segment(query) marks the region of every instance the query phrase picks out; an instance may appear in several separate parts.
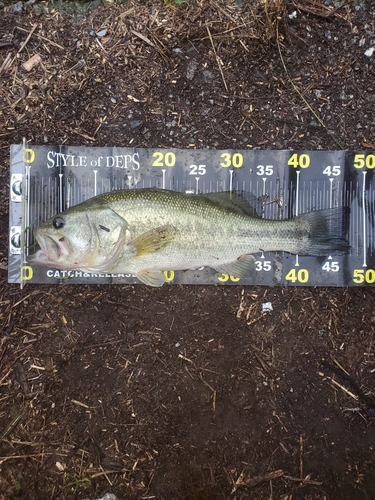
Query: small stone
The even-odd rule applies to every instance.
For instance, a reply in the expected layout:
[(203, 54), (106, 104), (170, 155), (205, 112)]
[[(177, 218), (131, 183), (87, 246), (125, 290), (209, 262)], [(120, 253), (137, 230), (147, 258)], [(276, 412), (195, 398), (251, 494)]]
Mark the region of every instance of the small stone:
[(97, 500), (118, 500), (116, 496), (114, 494), (110, 493), (106, 493), (104, 496)]
[(130, 120), (130, 125), (131, 129), (135, 129), (140, 126), (143, 122), (142, 120), (132, 120), (131, 122)]
[(208, 82), (212, 80), (213, 78), (214, 80), (214, 75), (211, 71), (207, 70), (204, 70), (203, 73), (204, 78), (205, 82)]
[(192, 80), (194, 78), (198, 65), (199, 64), (195, 61), (190, 61), (187, 68), (186, 77), (188, 80)]
[(18, 13), (22, 12), (23, 8), (23, 4), (21, 0), (13, 5), (9, 6), (9, 12), (12, 13)]

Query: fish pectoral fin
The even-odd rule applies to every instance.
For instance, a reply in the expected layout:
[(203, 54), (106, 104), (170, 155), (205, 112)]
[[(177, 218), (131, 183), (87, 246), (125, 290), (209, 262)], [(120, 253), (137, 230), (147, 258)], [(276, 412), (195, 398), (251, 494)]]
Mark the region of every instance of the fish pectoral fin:
[(162, 271), (158, 270), (148, 269), (141, 269), (136, 275), (139, 280), (143, 283), (149, 286), (155, 287), (159, 287), (163, 285), (165, 283), (165, 279), (163, 274)]
[(157, 252), (165, 247), (171, 243), (175, 238), (177, 231), (173, 226), (169, 225), (165, 225), (151, 230), (147, 232), (142, 234), (130, 243), (134, 247), (135, 251), (135, 256), (138, 257)]
[(244, 254), (234, 261), (215, 267), (216, 271), (223, 272), (232, 276), (240, 278), (244, 276), (253, 277), (255, 273), (255, 259), (253, 255), (248, 254)]

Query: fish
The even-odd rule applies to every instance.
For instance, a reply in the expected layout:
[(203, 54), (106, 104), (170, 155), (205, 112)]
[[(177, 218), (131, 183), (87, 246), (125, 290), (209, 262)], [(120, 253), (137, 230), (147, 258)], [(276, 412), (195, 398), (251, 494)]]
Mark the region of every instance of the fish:
[(285, 220), (262, 219), (244, 193), (228, 192), (218, 192), (194, 195), (156, 188), (146, 188), (114, 191), (93, 197), (54, 216), (35, 229), (34, 234), (40, 249), (28, 258), (29, 264), (53, 267), (65, 270), (78, 270), (90, 273), (106, 273), (133, 274), (143, 283), (155, 287), (162, 286), (166, 280), (163, 272), (211, 267), (218, 272), (238, 277), (253, 276), (255, 272), (255, 254), (267, 251), (282, 251), (300, 255), (324, 256), (346, 254), (351, 247), (345, 237), (345, 217), (348, 211), (343, 207), (313, 211)]

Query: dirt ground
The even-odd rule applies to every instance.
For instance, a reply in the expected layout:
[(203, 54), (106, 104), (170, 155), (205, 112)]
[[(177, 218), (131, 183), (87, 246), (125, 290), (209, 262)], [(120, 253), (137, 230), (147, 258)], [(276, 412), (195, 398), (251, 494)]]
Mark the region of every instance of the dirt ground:
[[(26, 286), (23, 291), (7, 282), (9, 171), (9, 145), (26, 139), (32, 144), (198, 148), (327, 149), (374, 149), (375, 56), (364, 55), (375, 43), (375, 2), (304, 0), (272, 0), (256, 1), (208, 0), (176, 4), (156, 1), (103, 5), (85, 15), (62, 13), (41, 3), (23, 5), (22, 12), (13, 12), (10, 5), (0, 9), (0, 67), (8, 57), (9, 67), (0, 69), (0, 326), (0, 499), (97, 499), (110, 492), (120, 499), (206, 500), (223, 499), (325, 499), (375, 499), (375, 409), (374, 288), (348, 289), (174, 286), (152, 289), (142, 286)], [(27, 73), (21, 64), (38, 52), (42, 61)], [(272, 301), (273, 311), (262, 315), (261, 303)], [(320, 124), (306, 102), (313, 108), (324, 124)]]

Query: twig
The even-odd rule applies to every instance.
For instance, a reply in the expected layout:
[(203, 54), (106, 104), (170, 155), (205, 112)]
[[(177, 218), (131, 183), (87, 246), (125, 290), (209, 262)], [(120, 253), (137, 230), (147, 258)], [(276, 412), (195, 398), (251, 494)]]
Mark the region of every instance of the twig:
[(145, 42), (152, 47), (155, 47), (154, 43), (150, 41), (147, 37), (138, 32), (134, 30), (131, 30), (132, 33), (136, 36), (143, 40)]
[(37, 27), (37, 23), (35, 23), (32, 28), (25, 41), (17, 52), (16, 54), (10, 63), (9, 62), (8, 68), (10, 68), (17, 57), (23, 50), (26, 46), (35, 30)]
[(358, 396), (357, 396), (348, 390), (347, 389), (332, 378), (328, 376), (326, 376), (323, 373), (318, 373), (322, 376), (325, 376), (326, 380), (327, 379), (334, 385), (338, 387), (342, 390), (347, 394), (352, 397), (355, 401), (358, 401)]
[(248, 326), (252, 325), (261, 319), (265, 316), (266, 316), (266, 313), (262, 313), (261, 315), (254, 319), (248, 322), (247, 323)]
[(90, 141), (94, 141), (96, 140), (95, 138), (88, 135), (84, 133), (79, 131), (80, 130), (69, 128), (71, 127), (67, 127), (67, 131), (68, 129), (70, 132), (78, 135), (81, 136)]
[(53, 455), (56, 453), (54, 452), (43, 452), (41, 453), (35, 454), (21, 455), (17, 455), (0, 457), (0, 465), (4, 462), (13, 459), (26, 459), (38, 457), (44, 457), (47, 455)]
[(20, 54), (26, 46), (30, 39), (37, 26), (37, 23), (35, 23), (32, 28), (24, 43), (22, 45), (18, 51), (17, 54)]
[[(66, 49), (62, 46), (43, 36), (39, 34), (36, 34), (35, 36), (40, 39), (45, 41), (61, 49), (61, 50), (65, 50)], [(16, 26), (16, 29), (23, 31), (28, 31), (18, 26)]]
[(12, 306), (12, 310), (14, 308), (21, 303), (27, 299), (32, 295), (34, 294), (32, 293), (29, 294), (25, 297), (20, 300)]
[(190, 359), (184, 356), (180, 353), (179, 355), (178, 353), (178, 358), (182, 359), (194, 365), (195, 366), (194, 362)]
[(24, 415), (25, 412), (23, 411), (10, 423), (2, 433), (0, 439), (1, 440), (5, 439), (17, 426), (21, 420)]
[(228, 88), (226, 82), (221, 66), (221, 62), (219, 57), (216, 51), (211, 34), (209, 27), (206, 22), (206, 27), (210, 40), (213, 50), (216, 60), (218, 66), (223, 82), (226, 91), (228, 91)]
[(213, 2), (213, 3), (216, 7), (219, 10), (226, 16), (234, 23), (236, 23), (236, 20), (227, 12), (216, 2)]
[(357, 396), (353, 394), (344, 387), (339, 384), (334, 380), (330, 379), (333, 383), (341, 388), (345, 392), (356, 400), (359, 398), (364, 402), (365, 402), (368, 410), (373, 410), (375, 407), (375, 403), (369, 396), (365, 395), (357, 383), (348, 374), (335, 359), (334, 361), (339, 367), (329, 364), (325, 360), (321, 360), (321, 364), (343, 378), (345, 380), (351, 385), (357, 394)]
[(279, 39), (279, 23), (277, 20), (276, 27), (276, 41), (282, 65), (287, 78), (301, 99), (320, 124), (326, 131), (330, 135), (334, 142), (338, 145), (341, 150), (345, 149), (343, 145), (340, 142), (334, 135), (327, 127), (322, 120), (307, 101), (293, 81), (289, 75), (282, 53), (280, 44)]
[(267, 365), (264, 361), (264, 360), (260, 358), (257, 353), (254, 352), (255, 357), (256, 357), (264, 371), (265, 371), (272, 381), (275, 377), (271, 374)]
[(11, 53), (8, 53), (8, 54), (4, 60), (0, 68), (0, 75), (9, 67), (11, 59)]
[(299, 9), (308, 12), (312, 14), (320, 17), (327, 18), (332, 16), (340, 9), (349, 3), (350, 2), (344, 2), (335, 8), (331, 8), (324, 6), (322, 6), (314, 2), (311, 2), (312, 5), (316, 4), (317, 8), (311, 7), (307, 5), (302, 5), (298, 3), (293, 4)]
[(296, 482), (300, 482), (304, 484), (310, 484), (320, 486), (322, 483), (318, 481), (312, 480), (310, 478), (311, 476), (309, 475), (304, 478), (298, 478), (284, 475), (283, 478), (287, 480)]
[(253, 487), (263, 482), (270, 481), (284, 476), (284, 470), (277, 470), (260, 476), (256, 476), (247, 479), (243, 479), (244, 475), (242, 472), (234, 485), (231, 493), (234, 494), (239, 487)]
[(213, 394), (213, 397), (212, 406), (214, 412), (216, 409), (216, 398), (217, 392), (209, 383), (205, 381), (201, 373), (199, 373), (199, 376), (205, 386), (206, 386), (210, 389)]
[(0, 386), (2, 385), (4, 381), (8, 378), (8, 376), (12, 373), (13, 369), (11, 368), (0, 380)]

